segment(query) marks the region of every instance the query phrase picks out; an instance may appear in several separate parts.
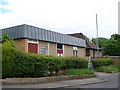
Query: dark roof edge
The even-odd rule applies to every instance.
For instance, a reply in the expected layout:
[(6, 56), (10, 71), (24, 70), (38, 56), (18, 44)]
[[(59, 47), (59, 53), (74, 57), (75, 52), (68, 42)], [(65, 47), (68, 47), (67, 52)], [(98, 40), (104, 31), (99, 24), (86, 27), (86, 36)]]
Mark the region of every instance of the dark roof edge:
[[(78, 35), (78, 34), (82, 35), (82, 39), (83, 39), (87, 42), (85, 43), (90, 47), (85, 47), (88, 49), (92, 49), (97, 50), (97, 46), (92, 42), (90, 42), (89, 39), (88, 37), (81, 33), (75, 33), (71, 34), (66, 34), (72, 36), (79, 38), (81, 38), (81, 37), (75, 36), (73, 35)], [(93, 45), (95, 46), (91, 46), (89, 43), (89, 42)], [(100, 47), (99, 50), (102, 50)]]
[(4, 28), (0, 29), (1, 30), (9, 29), (10, 28), (22, 26), (26, 25), (28, 24), (18, 24), (20, 25), (16, 25)]

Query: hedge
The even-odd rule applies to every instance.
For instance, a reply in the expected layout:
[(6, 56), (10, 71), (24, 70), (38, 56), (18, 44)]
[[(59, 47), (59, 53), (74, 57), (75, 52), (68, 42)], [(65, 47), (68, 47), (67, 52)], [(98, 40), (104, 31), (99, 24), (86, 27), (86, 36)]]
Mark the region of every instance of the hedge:
[(46, 59), (42, 59), (40, 56), (33, 54), (28, 53), (27, 55), (27, 53), (17, 52), (15, 54), (14, 62), (16, 67), (15, 68), (15, 72), (16, 70), (15, 77), (17, 75), (18, 78), (19, 76), (22, 77), (38, 77), (47, 76), (48, 69), (48, 65), (45, 60)]
[(94, 68), (95, 68), (102, 66), (106, 66), (114, 64), (112, 63), (112, 59), (110, 58), (94, 58), (92, 61)]
[(51, 74), (53, 70), (57, 72), (58, 75), (59, 71), (68, 68), (66, 69), (75, 68), (87, 68), (87, 61), (85, 59), (81, 58), (69, 57), (65, 58), (63, 57), (59, 57), (44, 55), (40, 55), (28, 53), (20, 51), (16, 49), (12, 40), (10, 41), (5, 41), (7, 42), (3, 43), (2, 48), (2, 78), (20, 77), (39, 77), (48, 76), (48, 73), (50, 70)]
[(86, 59), (77, 57), (65, 57), (65, 66), (66, 64), (65, 68), (67, 69), (71, 69), (76, 68), (74, 69), (83, 68), (87, 68), (87, 64), (88, 64)]
[(13, 45), (13, 42), (12, 41), (9, 41), (5, 42), (2, 46), (2, 77), (13, 77), (15, 72), (14, 71), (14, 65), (15, 67), (14, 62), (14, 55), (15, 49)]
[(11, 77), (34, 77), (47, 76), (48, 66), (44, 59), (40, 59), (42, 58), (37, 55), (27, 53), (19, 51), (20, 50), (15, 49), (12, 45), (10, 41), (8, 41), (6, 42), (2, 45), (2, 78)]
[[(81, 58), (77, 57), (62, 57), (43, 55), (33, 54), (20, 51), (16, 49), (12, 40), (10, 40), (3, 43), (3, 44), (0, 48), (2, 47), (2, 78), (20, 77), (42, 77), (50, 75), (48, 73), (48, 72), (52, 73), (52, 71), (56, 71), (58, 76), (60, 70), (67, 69), (75, 69), (86, 68), (88, 67), (88, 63), (86, 59)], [(111, 58), (94, 58), (96, 59), (92, 60), (94, 68), (98, 67), (103, 66), (111, 65), (112, 63), (112, 62)]]
[(44, 60), (45, 58), (45, 63), (49, 64), (48, 65), (48, 72), (49, 70), (52, 75), (52, 71), (56, 71), (57, 74), (59, 74), (59, 72), (62, 68), (63, 70), (63, 66), (64, 68), (65, 66), (64, 58), (60, 57), (52, 56), (42, 55), (44, 56), (42, 56)]

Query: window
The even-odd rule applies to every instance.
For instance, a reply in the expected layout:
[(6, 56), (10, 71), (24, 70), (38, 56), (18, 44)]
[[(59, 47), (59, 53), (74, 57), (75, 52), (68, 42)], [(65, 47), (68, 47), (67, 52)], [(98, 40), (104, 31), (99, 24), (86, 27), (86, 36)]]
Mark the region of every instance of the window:
[(60, 57), (62, 57), (64, 55), (61, 53), (56, 54)]
[(57, 49), (63, 49), (63, 45), (59, 43), (57, 45)]
[(57, 55), (61, 57), (63, 56), (63, 45), (59, 43), (57, 45)]
[(78, 52), (76, 51), (78, 50), (77, 47), (73, 47), (73, 56), (76, 57), (77, 57)]
[(73, 56), (76, 57), (77, 57), (77, 50), (73, 50)]
[(47, 50), (44, 46), (43, 48), (40, 48), (40, 54), (47, 54)]
[(90, 56), (90, 50), (86, 50), (86, 56)]

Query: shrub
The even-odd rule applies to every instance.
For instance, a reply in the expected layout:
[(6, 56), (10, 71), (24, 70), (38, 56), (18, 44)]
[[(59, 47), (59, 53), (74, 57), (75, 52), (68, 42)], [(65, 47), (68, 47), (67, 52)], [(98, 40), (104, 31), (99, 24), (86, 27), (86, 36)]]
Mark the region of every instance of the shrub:
[(111, 58), (96, 58), (92, 60), (94, 68), (100, 67), (101, 66), (105, 66), (112, 65), (112, 61)]
[(63, 69), (63, 68), (65, 65), (64, 58), (60, 57), (50, 56), (44, 55), (40, 55), (28, 53), (17, 50), (14, 46), (14, 45), (13, 41), (5, 41), (7, 42), (3, 43), (2, 48), (3, 49), (2, 52), (2, 78), (20, 77), (41, 77), (46, 76), (48, 75), (48, 71), (51, 71), (51, 73), (54, 69), (58, 74), (59, 72), (59, 70)]
[(15, 49), (13, 43), (13, 41), (11, 40), (9, 41), (7, 41), (4, 43), (3, 44), (1, 47), (2, 47), (2, 74), (3, 78), (6, 77), (13, 77), (15, 73), (14, 70), (14, 65), (15, 67), (14, 60), (14, 55)]
[(2, 46), (0, 46), (3, 50), (2, 51), (2, 78), (20, 77), (40, 77), (47, 76), (49, 71), (52, 73), (52, 71), (53, 71), (57, 72), (57, 76), (59, 74), (60, 70), (62, 70), (66, 68), (70, 69), (71, 68), (87, 68), (87, 60), (83, 59), (84, 58), (73, 57), (69, 57), (63, 58), (65, 57), (59, 57), (43, 55), (33, 54), (20, 51), (15, 48), (14, 43), (12, 40), (7, 40), (9, 41), (4, 42)]
[(47, 76), (48, 66), (48, 65), (43, 58), (42, 60), (41, 57), (37, 55), (29, 53), (26, 53), (18, 51), (19, 52), (16, 52), (15, 58), (14, 58), (16, 66), (15, 69), (17, 78), (18, 77), (38, 77)]
[(8, 41), (4, 43), (3, 42), (2, 49), (2, 78), (20, 77), (38, 77), (47, 76), (48, 69), (48, 65), (45, 60), (46, 59), (41, 58), (42, 56), (37, 55), (28, 53), (22, 52), (16, 49), (13, 44), (12, 41)]
[(48, 62), (48, 70), (52, 73), (53, 70), (57, 72), (58, 75), (59, 71), (59, 70), (63, 69), (65, 65), (65, 62), (63, 57), (59, 57), (51, 56), (46, 56), (44, 57), (46, 61), (47, 64)]
[(87, 60), (83, 59), (84, 58), (72, 57), (67, 57), (66, 56), (65, 61), (66, 66), (64, 66), (68, 69), (75, 68), (87, 68)]

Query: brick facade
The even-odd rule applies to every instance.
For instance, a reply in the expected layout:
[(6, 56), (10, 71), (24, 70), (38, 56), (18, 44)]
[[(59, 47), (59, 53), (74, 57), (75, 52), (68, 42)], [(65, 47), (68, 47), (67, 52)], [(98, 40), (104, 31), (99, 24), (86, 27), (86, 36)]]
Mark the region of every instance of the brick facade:
[[(44, 49), (46, 50), (45, 54), (48, 55), (58, 56), (57, 53), (57, 46), (56, 45), (58, 44), (55, 43), (43, 41), (38, 41), (38, 54), (41, 54), (41, 50)], [(17, 39), (16, 41), (15, 39), (15, 44), (18, 49), (23, 51), (28, 52), (28, 46), (29, 40), (27, 39)], [(71, 45), (63, 45), (64, 47), (63, 52), (63, 56), (68, 57), (73, 56), (73, 46)], [(78, 48), (77, 52), (77, 56), (80, 57), (81, 57), (85, 58), (86, 54), (85, 51), (86, 53), (85, 48), (77, 47)]]

